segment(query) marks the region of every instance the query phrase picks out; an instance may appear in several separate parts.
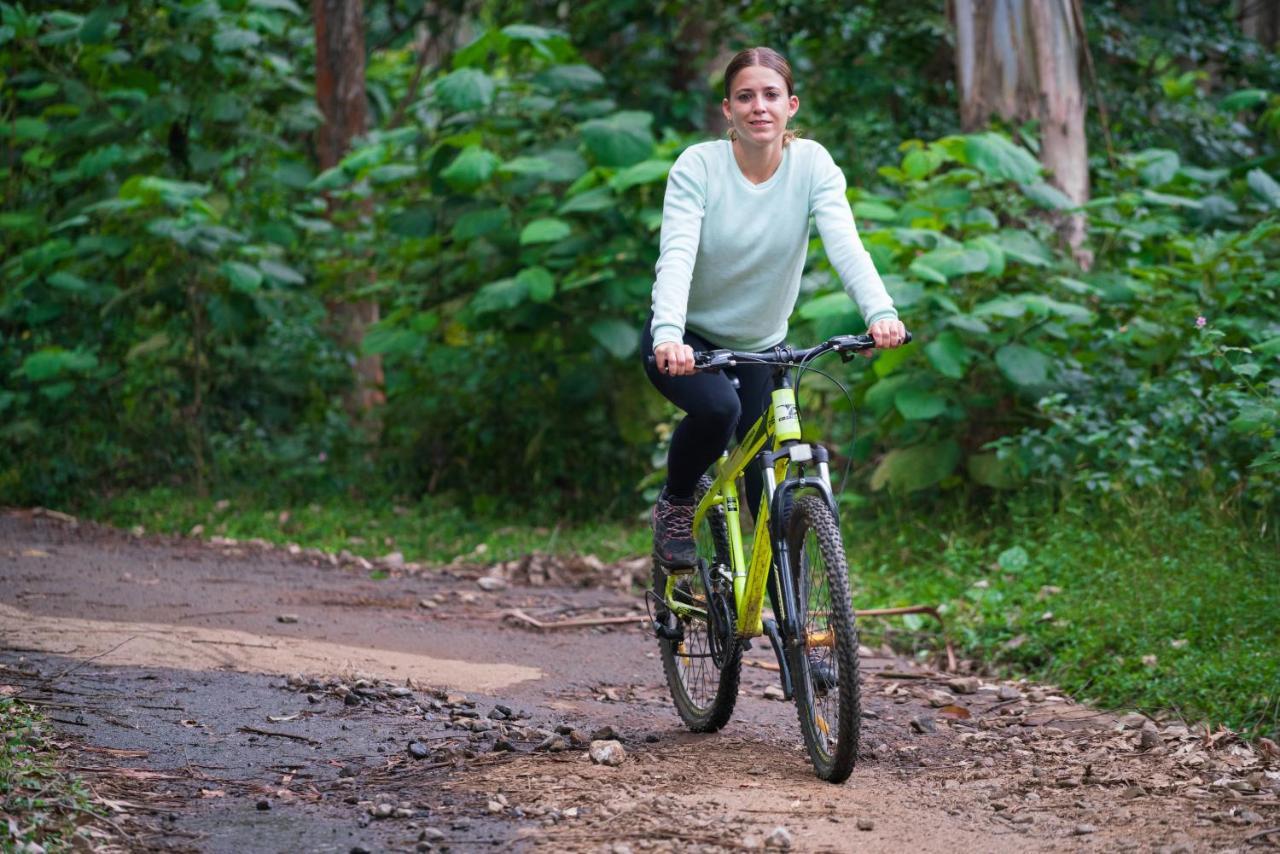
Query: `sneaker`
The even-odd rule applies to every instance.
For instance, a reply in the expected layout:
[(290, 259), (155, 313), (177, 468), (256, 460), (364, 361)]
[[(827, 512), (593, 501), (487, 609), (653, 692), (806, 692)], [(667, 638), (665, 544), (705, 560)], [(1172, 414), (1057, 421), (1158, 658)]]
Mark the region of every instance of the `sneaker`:
[(826, 663), (817, 659), (814, 655), (810, 654), (808, 662), (811, 680), (816, 694), (825, 695), (838, 686), (838, 679), (834, 668)]
[(653, 509), (651, 519), (654, 536), (654, 554), (659, 563), (668, 568), (688, 568), (696, 565), (697, 556), (692, 530), (695, 507), (693, 503), (682, 504), (669, 501), (664, 487)]

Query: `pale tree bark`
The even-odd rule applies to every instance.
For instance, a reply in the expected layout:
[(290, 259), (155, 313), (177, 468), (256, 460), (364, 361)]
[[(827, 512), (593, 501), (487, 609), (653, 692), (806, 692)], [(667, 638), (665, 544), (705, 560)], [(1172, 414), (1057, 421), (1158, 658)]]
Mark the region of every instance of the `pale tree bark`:
[[(1080, 57), (1084, 48), (1082, 18), (1074, 0), (953, 0), (956, 41), (957, 78), (962, 128), (969, 132), (985, 126), (992, 114), (1014, 122), (1038, 119), (1041, 130), (1041, 161), (1049, 174), (1049, 181), (1078, 205), (1089, 199), (1088, 151), (1084, 125), (1085, 101), (1080, 78)], [(1092, 264), (1092, 255), (1084, 246), (1086, 235), (1084, 215), (1076, 214), (1061, 218), (1060, 230), (1077, 263), (1087, 270)]]
[(1258, 41), (1273, 50), (1280, 46), (1280, 0), (1241, 0), (1238, 19), (1242, 31), (1245, 35)]
[[(317, 151), (320, 169), (328, 169), (338, 164), (354, 139), (367, 130), (367, 108), (365, 88), (365, 48), (362, 0), (313, 0), (312, 7), (316, 38), (316, 75), (317, 101), (325, 122), (318, 131)], [(374, 435), (379, 429), (375, 408), (385, 400), (383, 371), (380, 355), (356, 355), (354, 387), (346, 400), (348, 412)], [(342, 345), (356, 354), (360, 354), (366, 329), (379, 319), (379, 306), (374, 300), (344, 300), (340, 295), (329, 303), (330, 317)]]

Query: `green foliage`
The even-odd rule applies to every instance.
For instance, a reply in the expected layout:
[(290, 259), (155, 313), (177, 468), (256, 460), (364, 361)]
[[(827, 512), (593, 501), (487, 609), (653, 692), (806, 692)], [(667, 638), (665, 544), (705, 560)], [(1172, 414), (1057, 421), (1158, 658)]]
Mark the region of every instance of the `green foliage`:
[(0, 695), (0, 803), (4, 804), (6, 827), (0, 831), (0, 846), (6, 850), (33, 850), (30, 846), (40, 846), (39, 850), (58, 851), (92, 847), (92, 838), (80, 830), (85, 818), (98, 815), (92, 810), (89, 791), (82, 782), (58, 767), (56, 746), (52, 742), (54, 733), (41, 713), (34, 707), (14, 697)]
[[(1103, 499), (1052, 504), (1032, 491), (999, 507), (954, 501), (921, 503), (901, 499), (864, 514), (846, 514), (854, 603), (865, 608), (938, 603), (953, 641), (979, 661), (1054, 682), (1072, 694), (1114, 709), (1173, 710), (1191, 722), (1220, 723), (1244, 733), (1275, 738), (1280, 726), (1280, 643), (1273, 626), (1280, 590), (1275, 584), (1276, 533), (1245, 529), (1209, 501), (1187, 508), (1147, 496), (1132, 500)], [(887, 634), (923, 654), (937, 654), (940, 635), (927, 623), (905, 626), (914, 634), (904, 638), (894, 624), (864, 620), (861, 631), (870, 639)]]

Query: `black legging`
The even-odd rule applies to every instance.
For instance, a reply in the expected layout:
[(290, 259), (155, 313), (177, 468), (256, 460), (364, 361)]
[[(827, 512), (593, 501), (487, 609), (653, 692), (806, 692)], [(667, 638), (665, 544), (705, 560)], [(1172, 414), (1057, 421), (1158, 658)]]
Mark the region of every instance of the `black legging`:
[[(678, 499), (693, 496), (698, 480), (727, 448), (731, 435), (740, 440), (765, 410), (770, 400), (772, 368), (765, 366), (738, 366), (719, 373), (697, 373), (686, 376), (667, 376), (647, 361), (653, 352), (651, 317), (644, 327), (641, 350), (647, 376), (660, 393), (686, 413), (671, 438), (668, 460), (667, 492)], [(763, 488), (763, 481), (758, 466), (752, 465), (746, 471), (747, 506), (755, 513)], [(720, 346), (695, 333), (686, 330), (682, 341), (697, 351), (720, 348)], [(739, 388), (735, 390), (729, 376), (738, 378)]]

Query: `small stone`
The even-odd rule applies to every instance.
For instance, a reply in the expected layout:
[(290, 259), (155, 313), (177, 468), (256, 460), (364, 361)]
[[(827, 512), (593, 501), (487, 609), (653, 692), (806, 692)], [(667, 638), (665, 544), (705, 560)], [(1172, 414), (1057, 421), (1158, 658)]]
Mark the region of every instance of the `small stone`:
[(410, 756), (419, 760), (428, 758), (430, 755), (430, 749), (425, 745), (417, 741), (413, 741), (408, 744), (407, 750)]
[(487, 804), (487, 809), (490, 814), (499, 814), (503, 812), (504, 808), (502, 804), (495, 800), (489, 800)]
[(446, 834), (438, 828), (432, 827), (426, 827), (419, 834), (419, 840), (433, 842), (439, 841), (446, 838)]
[(651, 733), (645, 734), (644, 741), (647, 743), (656, 743), (660, 741), (660, 736), (656, 733)]
[(1140, 730), (1149, 722), (1147, 717), (1139, 713), (1131, 713), (1123, 716), (1119, 719), (1119, 724), (1125, 729), (1131, 729)]
[(564, 810), (562, 813), (562, 818), (575, 819), (579, 816), (579, 807), (572, 807)]
[(267, 811), (271, 809), (271, 804), (269, 800), (265, 799), (259, 799), (256, 804), (256, 809), (260, 811)]
[(870, 831), (874, 829), (874, 821), (868, 818), (859, 818), (856, 823), (857, 829), (860, 831)]
[(1071, 833), (1078, 836), (1096, 833), (1098, 829), (1096, 826), (1084, 823), (1075, 826)]
[(348, 706), (356, 706), (361, 705), (362, 701), (357, 693), (351, 692), (344, 695), (344, 704)]
[(405, 564), (405, 559), (403, 553), (398, 552), (392, 552), (378, 559), (380, 563), (390, 569), (403, 569)]
[(289, 614), (281, 614), (277, 616), (277, 622), (283, 624), (295, 624), (299, 622), (299, 617), (295, 614)]
[(783, 690), (780, 686), (771, 684), (764, 689), (763, 695), (764, 699), (771, 700), (781, 701), (785, 699), (785, 695)]
[(610, 725), (605, 725), (595, 730), (591, 736), (591, 741), (609, 741), (607, 740), (622, 741), (626, 740)]
[(1045, 693), (1037, 689), (1033, 689), (1027, 692), (1026, 698), (1029, 702), (1036, 703), (1041, 703), (1045, 701), (1046, 697)]
[(914, 717), (910, 721), (910, 726), (913, 731), (923, 734), (936, 732), (936, 724), (932, 716), (922, 714)]
[(879, 719), (879, 714), (870, 709), (864, 708), (860, 711), (860, 715), (863, 719), (874, 720)]
[(957, 694), (975, 694), (978, 690), (980, 686), (980, 682), (978, 678), (974, 677), (960, 677), (949, 680), (947, 684), (948, 688), (953, 692)]
[(1163, 742), (1156, 730), (1152, 727), (1145, 727), (1140, 731), (1139, 740), (1139, 748), (1144, 751), (1148, 751), (1158, 747), (1163, 746)]
[(309, 703), (314, 704), (320, 703), (322, 699), (320, 695), (313, 693), (309, 693), (305, 696)]
[(954, 702), (954, 696), (950, 693), (938, 690), (931, 690), (926, 693), (925, 698), (932, 707), (939, 708), (950, 705)]
[(478, 579), (476, 583), (483, 590), (487, 592), (493, 592), (507, 588), (507, 583), (505, 579), (493, 576), (485, 576)]
[(384, 802), (370, 807), (369, 812), (372, 817), (381, 819), (390, 817), (393, 813), (395, 808), (392, 804)]
[(418, 602), (418, 607), (429, 610), (437, 608), (437, 603), (429, 599), (423, 599)]
[(413, 692), (410, 688), (403, 686), (398, 686), (388, 689), (387, 694), (392, 697), (403, 698), (412, 696)]
[(338, 778), (353, 778), (357, 776), (359, 772), (359, 767), (352, 765), (348, 765), (341, 768), (338, 773)]
[(997, 692), (998, 699), (1002, 701), (1011, 701), (1020, 700), (1022, 696), (1021, 692), (1016, 688), (1010, 685), (1001, 685)]
[(589, 753), (591, 760), (596, 764), (614, 767), (621, 765), (625, 760), (626, 756), (625, 751), (620, 743), (615, 740), (597, 740), (590, 743)]
[(783, 826), (777, 826), (765, 839), (764, 844), (766, 848), (785, 850), (789, 850), (793, 844), (792, 834)]
[(563, 737), (557, 735), (553, 735), (548, 737), (535, 747), (535, 751), (562, 752), (568, 749), (568, 745)]
[(512, 742), (505, 738), (499, 737), (494, 743), (491, 749), (491, 752), (512, 752), (516, 749)]
[(580, 748), (588, 746), (592, 740), (584, 733), (579, 730), (572, 730), (569, 734), (569, 740), (572, 746)]

